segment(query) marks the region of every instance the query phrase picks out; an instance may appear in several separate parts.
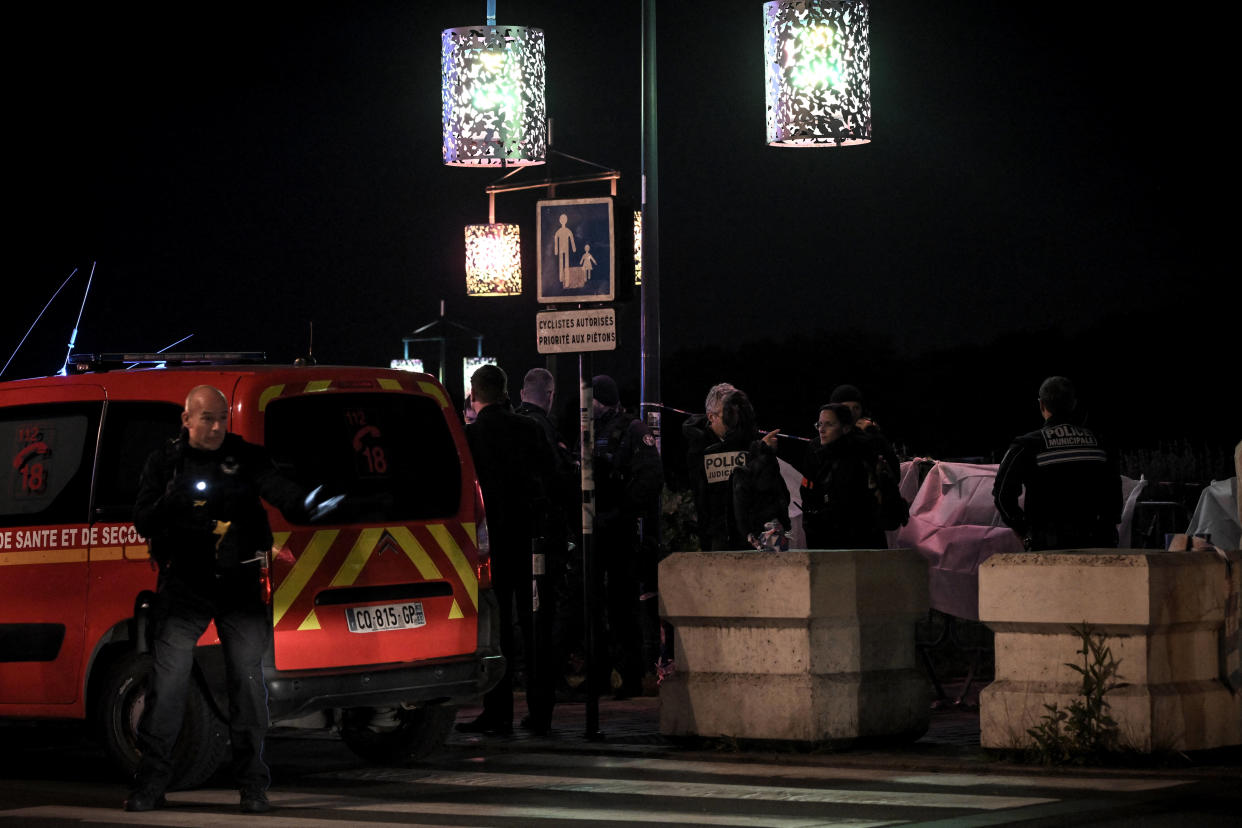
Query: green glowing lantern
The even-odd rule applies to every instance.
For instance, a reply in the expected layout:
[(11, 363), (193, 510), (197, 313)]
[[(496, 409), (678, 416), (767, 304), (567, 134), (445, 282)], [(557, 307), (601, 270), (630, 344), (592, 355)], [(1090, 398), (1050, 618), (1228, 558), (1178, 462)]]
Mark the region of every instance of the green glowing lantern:
[(519, 26), (486, 25), (446, 29), (442, 33), (442, 83), (443, 161), (448, 166), (522, 166), (546, 163), (545, 47), (543, 30)]
[(798, 147), (859, 145), (871, 141), (871, 114), (869, 80), (869, 0), (776, 0), (764, 4), (767, 123), (767, 140), (770, 146)]

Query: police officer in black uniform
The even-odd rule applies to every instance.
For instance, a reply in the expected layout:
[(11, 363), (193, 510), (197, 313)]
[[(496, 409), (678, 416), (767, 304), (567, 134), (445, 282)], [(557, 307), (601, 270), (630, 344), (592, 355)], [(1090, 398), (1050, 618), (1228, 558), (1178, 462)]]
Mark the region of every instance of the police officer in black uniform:
[[(534, 577), (532, 605), (536, 675), (543, 692), (569, 692), (569, 687), (564, 675), (568, 655), (567, 644), (571, 631), (582, 633), (581, 570), (576, 570), (577, 580), (571, 584), (567, 565), (570, 559), (571, 517), (578, 518), (581, 510), (580, 473), (575, 456), (560, 440), (558, 430), (550, 414), (556, 391), (555, 376), (545, 368), (537, 367), (529, 370), (524, 377), (516, 413), (532, 420), (539, 426), (553, 459), (553, 474), (542, 483), (546, 494), (546, 509), (536, 516), (541, 520), (536, 535), (544, 571)], [(527, 715), (521, 722), (523, 728), (538, 733), (547, 729), (551, 722)], [(569, 618), (570, 606), (576, 607), (577, 613)]]
[[(592, 379), (594, 431), (593, 463), (596, 498), (594, 540), (598, 574), (604, 578), (608, 649), (622, 681), (615, 696), (623, 698), (641, 694), (645, 670), (639, 613), (640, 581), (654, 582), (656, 562), (655, 544), (651, 543), (659, 513), (659, 501), (663, 486), (663, 467), (655, 439), (645, 424), (621, 405), (616, 381), (606, 375), (597, 375)], [(640, 534), (640, 524), (649, 537), (646, 544)]]
[(738, 550), (752, 548), (752, 538), (761, 535), (768, 520), (778, 520), (784, 530), (791, 528), (788, 513), (789, 493), (781, 476), (775, 451), (777, 431), (762, 436), (755, 425), (755, 413), (747, 395), (728, 383), (720, 383), (708, 390), (704, 415), (692, 415), (683, 425), (683, 434), (688, 442), (687, 462), (696, 508), (701, 548), (707, 551)]
[(706, 396), (704, 413), (691, 415), (683, 424), (682, 432), (687, 444), (687, 469), (695, 504), (698, 535), (701, 547), (706, 551), (735, 550), (750, 548), (745, 536), (739, 533), (733, 513), (732, 471), (748, 446), (753, 435), (734, 432), (731, 436), (723, 418), (724, 399), (738, 389), (728, 383), (719, 383), (711, 388)]
[(292, 520), (307, 519), (309, 505), (299, 486), (281, 477), (263, 449), (227, 432), (229, 405), (222, 391), (204, 384), (191, 390), (186, 400), (180, 436), (148, 456), (135, 500), (135, 529), (150, 542), (150, 554), (159, 566), (153, 649), (154, 667), (138, 732), (141, 757), (126, 811), (145, 811), (164, 806), (164, 792), (173, 780), (172, 753), (182, 723), (196, 642), (214, 618), (226, 660), (233, 770), (245, 814), (268, 811), (266, 792), (271, 777), (261, 755), (268, 722), (267, 698), (262, 663), (272, 630), (261, 588), (261, 567), (274, 541), (260, 496)]
[[(537, 651), (532, 618), (532, 554), (546, 501), (543, 482), (551, 477), (552, 457), (536, 422), (513, 412), (509, 406), (506, 374), (496, 365), (484, 365), (471, 376), (471, 401), (477, 418), (465, 430), (483, 496), (491, 546), (492, 585), (500, 607), (500, 646), (508, 664), (501, 682), (484, 696), (483, 713), (473, 721), (457, 725), (458, 731), (499, 735), (511, 734), (514, 714), (515, 620), (521, 631), (525, 655)], [(550, 725), (554, 699), (550, 673), (527, 660), (527, 684), (528, 727), (545, 733)]]
[[(1118, 544), (1118, 525), (1122, 509), (1122, 491), (1117, 456), (1103, 445), (1095, 432), (1075, 420), (1076, 396), (1072, 383), (1063, 376), (1048, 377), (1039, 388), (1039, 406), (1045, 421), (1043, 427), (1014, 439), (1000, 465), (992, 493), (1001, 518), (1021, 537), (1028, 551), (1076, 548), (1115, 548)], [(1018, 506), (1018, 498), (1025, 488), (1024, 506)]]

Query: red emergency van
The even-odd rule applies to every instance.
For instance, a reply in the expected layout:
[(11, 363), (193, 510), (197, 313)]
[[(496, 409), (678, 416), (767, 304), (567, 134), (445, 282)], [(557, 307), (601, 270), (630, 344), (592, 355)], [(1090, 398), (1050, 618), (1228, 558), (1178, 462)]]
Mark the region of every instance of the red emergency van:
[[(110, 354), (73, 357), (68, 375), (0, 383), (0, 718), (86, 719), (125, 771), (132, 771), (139, 759), (134, 736), (150, 669), (146, 616), (157, 578), (144, 540), (135, 533), (131, 514), (141, 469), (149, 452), (178, 433), (185, 396), (194, 385), (213, 384), (230, 400), (230, 431), (266, 448), (283, 474), (309, 488), (322, 484), (324, 496), (346, 495), (348, 523), (291, 524), (269, 507), (275, 542), (267, 570), (273, 638), (265, 664), (272, 724), (334, 728), (354, 751), (369, 760), (388, 761), (419, 757), (439, 748), (452, 725), (456, 706), (491, 689), (503, 673), (496, 604), (490, 585), (487, 535), (482, 500), (462, 428), (445, 389), (430, 375), (375, 368), (268, 365), (257, 354)], [(211, 626), (198, 644), (194, 686), (177, 751), (178, 785), (188, 788), (215, 772), (226, 753), (226, 703), (219, 639)]]

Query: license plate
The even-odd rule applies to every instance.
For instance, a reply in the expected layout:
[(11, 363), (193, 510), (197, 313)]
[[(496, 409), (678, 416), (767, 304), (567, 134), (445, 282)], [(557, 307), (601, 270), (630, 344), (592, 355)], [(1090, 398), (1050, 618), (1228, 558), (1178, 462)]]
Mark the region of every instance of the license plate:
[(379, 606), (356, 607), (346, 608), (346, 618), (349, 630), (355, 633), (367, 633), (415, 628), (427, 624), (421, 602), (408, 602)]

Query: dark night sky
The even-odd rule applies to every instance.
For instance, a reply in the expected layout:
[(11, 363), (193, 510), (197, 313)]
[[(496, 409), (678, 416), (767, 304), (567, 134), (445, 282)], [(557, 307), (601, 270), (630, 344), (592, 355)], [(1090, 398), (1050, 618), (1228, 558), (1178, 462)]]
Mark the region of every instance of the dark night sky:
[[(1136, 378), (1161, 399), (1226, 386), (1220, 360), (1200, 368), (1213, 331), (1234, 343), (1232, 375), (1236, 377), (1237, 314), (1222, 297), (1235, 278), (1220, 204), (1232, 191), (1236, 166), (1224, 153), (1223, 53), (1211, 32), (1178, 32), (1176, 18), (1061, 4), (875, 2), (871, 11), (873, 143), (842, 149), (784, 150), (765, 147), (761, 1), (660, 4), (660, 203), (664, 374), (687, 349), (720, 347), (725, 359), (662, 394), (671, 406), (698, 407), (709, 384), (725, 377), (745, 388), (777, 379), (807, 423), (831, 386), (867, 373), (826, 353), (803, 353), (800, 366), (737, 357), (738, 345), (858, 331), (889, 338), (899, 359), (974, 347), (1006, 360), (1024, 391), (1015, 401), (997, 388), (997, 410), (1014, 412), (1002, 432), (1022, 430), (1039, 377), (1062, 373)], [(443, 28), (483, 23), (485, 3), (406, 2), (209, 5), (118, 4), (22, 13), (12, 21), (7, 124), (19, 147), (9, 158), (19, 216), (11, 231), (1, 356), (6, 359), (44, 303), (72, 268), (99, 264), (78, 337), (78, 350), (159, 348), (193, 332), (188, 348), (257, 348), (285, 360), (303, 352), (310, 320), (320, 361), (381, 364), (400, 353), (402, 335), (435, 317), (444, 298), (450, 318), (478, 330), (512, 376), (535, 364), (533, 261), (520, 298), (468, 299), (464, 291), (462, 225), (487, 221), (486, 187), (500, 172), (443, 167), (440, 157), (439, 34)], [(549, 105), (557, 149), (621, 170), (623, 192), (634, 196), (639, 185), (639, 3), (498, 2), (500, 22), (542, 27), (547, 32)], [(58, 369), (86, 281), (77, 277), (59, 298), (5, 375), (6, 379)], [(1128, 334), (1050, 365), (1030, 338), (997, 340), (1013, 331), (1044, 331), (1071, 341), (1104, 325)], [(623, 308), (620, 352), (596, 360), (624, 381), (637, 376), (637, 312)], [(501, 195), (497, 218), (523, 222), (524, 247), (533, 247), (535, 196)], [(950, 406), (958, 384), (986, 392), (994, 372), (958, 373), (932, 407)], [(912, 423), (923, 414), (897, 408), (903, 389), (886, 389), (891, 418)], [(1096, 390), (1096, 398), (1135, 394), (1120, 381)], [(583, 187), (561, 197), (605, 194)]]

